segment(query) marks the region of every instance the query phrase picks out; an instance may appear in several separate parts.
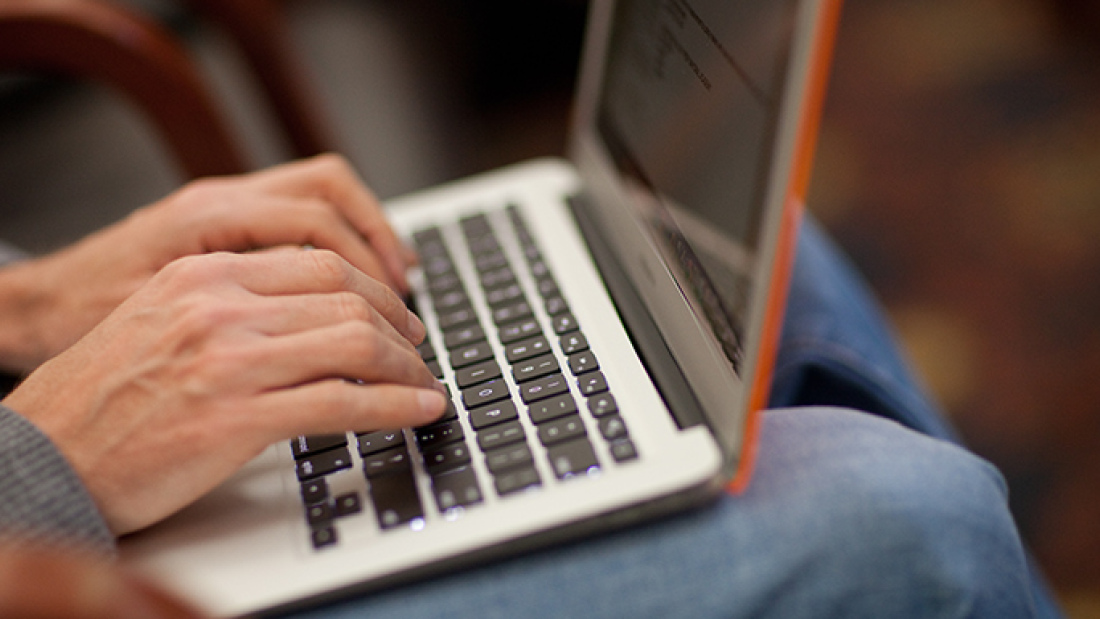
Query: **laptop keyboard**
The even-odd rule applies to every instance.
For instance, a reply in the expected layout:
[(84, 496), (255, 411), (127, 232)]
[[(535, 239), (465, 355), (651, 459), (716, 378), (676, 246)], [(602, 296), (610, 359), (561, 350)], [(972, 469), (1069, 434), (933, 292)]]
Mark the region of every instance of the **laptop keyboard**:
[[(341, 518), (364, 511), (359, 494), (350, 491), (332, 497), (326, 477), (360, 465), (367, 484), (367, 495), (381, 530), (425, 526), (425, 509), (417, 488), (418, 469), (430, 476), (431, 498), (442, 515), (486, 503), (486, 492), (503, 499), (547, 484), (540, 469), (563, 481), (599, 470), (603, 466), (592, 441), (603, 441), (611, 460), (624, 463), (638, 456), (598, 362), (517, 208), (509, 206), (495, 224), (510, 226), (524, 258), (510, 261), (487, 214), (465, 217), (460, 223), (464, 247), (450, 248), (442, 229), (435, 227), (417, 231), (412, 238), (421, 259), (428, 294), (442, 336), (428, 339), (417, 348), (428, 367), (442, 381), (450, 369), (449, 406), (441, 419), (428, 426), (399, 431), (300, 437), (290, 441), (312, 544), (317, 549), (338, 543), (336, 524)], [(457, 251), (467, 252), (477, 277), (467, 282), (453, 257)], [(517, 272), (529, 273), (534, 294), (530, 296)], [(600, 436), (591, 437), (584, 416)]]

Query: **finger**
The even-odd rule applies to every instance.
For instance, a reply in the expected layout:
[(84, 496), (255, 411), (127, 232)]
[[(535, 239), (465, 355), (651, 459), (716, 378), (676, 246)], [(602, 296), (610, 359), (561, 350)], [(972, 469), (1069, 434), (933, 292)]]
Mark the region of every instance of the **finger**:
[(215, 214), (218, 220), (206, 228), (204, 246), (209, 250), (223, 249), (233, 251), (289, 245), (306, 246), (330, 250), (340, 255), (360, 270), (403, 293), (407, 293), (407, 286), (402, 289), (379, 254), (350, 223), (322, 199), (310, 197), (292, 197), (264, 194), (259, 199), (250, 193), (250, 199), (240, 201), (234, 209), (221, 209)]
[(431, 389), (439, 384), (415, 350), (397, 344), (377, 330), (361, 323), (344, 323), (335, 326), (267, 339), (244, 350), (245, 357), (240, 365), (246, 373), (241, 378), (245, 384), (253, 384), (263, 389), (278, 389), (309, 382), (331, 378), (340, 378), (365, 382), (398, 384)]
[(377, 198), (372, 194), (346, 160), (336, 155), (322, 155), (314, 158), (282, 165), (260, 173), (255, 178), (257, 184), (270, 191), (290, 195), (320, 197), (333, 205), (369, 243), (374, 247), (402, 292), (407, 292), (408, 288), (405, 272), (411, 264), (406, 261), (407, 252), (388, 222)]
[(309, 331), (351, 322), (361, 323), (379, 330), (394, 343), (411, 351), (415, 350), (408, 336), (400, 332), (368, 302), (356, 293), (337, 293), (306, 295), (287, 295), (275, 297), (263, 297), (250, 308), (250, 322), (254, 330), (269, 336), (280, 336)]
[(212, 254), (184, 258), (171, 265), (170, 273), (190, 269), (183, 277), (205, 282), (216, 276), (228, 276), (247, 290), (257, 295), (274, 296), (352, 292), (363, 298), (403, 336), (414, 344), (420, 344), (426, 331), (419, 318), (409, 310), (393, 290), (359, 271), (336, 254), (325, 250), (290, 252), (284, 251), (262, 252), (250, 254)]
[(255, 415), (266, 424), (270, 442), (302, 435), (332, 433), (348, 431), (362, 432), (417, 427), (435, 422), (445, 410), (446, 399), (440, 391), (388, 384), (372, 385), (361, 385), (338, 380), (326, 380), (265, 394), (259, 404), (263, 414)]

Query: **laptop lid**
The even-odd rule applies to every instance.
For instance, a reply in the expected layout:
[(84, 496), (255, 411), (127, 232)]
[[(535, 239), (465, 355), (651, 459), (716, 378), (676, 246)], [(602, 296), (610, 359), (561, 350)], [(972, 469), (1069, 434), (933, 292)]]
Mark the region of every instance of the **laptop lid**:
[(630, 2), (595, 2), (591, 10), (570, 152), (582, 176), (589, 199), (585, 215), (595, 221), (621, 263), (622, 271), (642, 300), (727, 457), (733, 488), (747, 484), (755, 442), (756, 411), (765, 405), (794, 250), (800, 211), (807, 185), (840, 4), (839, 0), (639, 0)]

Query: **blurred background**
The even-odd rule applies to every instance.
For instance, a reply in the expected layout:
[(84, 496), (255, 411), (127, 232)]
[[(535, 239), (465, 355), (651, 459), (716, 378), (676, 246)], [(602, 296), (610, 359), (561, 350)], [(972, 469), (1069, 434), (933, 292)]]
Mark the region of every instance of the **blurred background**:
[[(846, 0), (809, 205), (854, 259), (878, 293), (916, 367), (975, 451), (996, 463), (1008, 478), (1015, 517), (1073, 618), (1100, 617), (1100, 61), (1100, 4), (1092, 0)], [(286, 0), (291, 36), (338, 143), (383, 198), (516, 160), (562, 153), (585, 10), (582, 0)], [(4, 74), (0, 81), (0, 236), (39, 253), (67, 242), (169, 192), (184, 178), (146, 122), (127, 101), (101, 86), (50, 77)], [(284, 160), (289, 152), (231, 40), (171, 0), (124, 0), (176, 32), (198, 61), (257, 167)]]

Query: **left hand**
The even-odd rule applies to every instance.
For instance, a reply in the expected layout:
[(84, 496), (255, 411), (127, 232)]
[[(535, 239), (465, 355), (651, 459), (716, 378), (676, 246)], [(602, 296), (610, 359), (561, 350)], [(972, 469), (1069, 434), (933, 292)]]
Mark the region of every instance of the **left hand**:
[(57, 253), (0, 270), (0, 318), (5, 326), (0, 343), (0, 367), (21, 372), (29, 371), (72, 345), (168, 263), (187, 255), (223, 251), (240, 252), (287, 245), (331, 249), (360, 270), (403, 294), (409, 290), (404, 273), (415, 258), (391, 229), (379, 203), (342, 157), (326, 155), (239, 177), (212, 178), (195, 181), (163, 199)]

